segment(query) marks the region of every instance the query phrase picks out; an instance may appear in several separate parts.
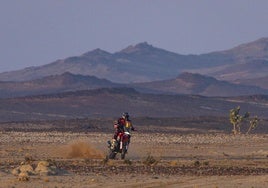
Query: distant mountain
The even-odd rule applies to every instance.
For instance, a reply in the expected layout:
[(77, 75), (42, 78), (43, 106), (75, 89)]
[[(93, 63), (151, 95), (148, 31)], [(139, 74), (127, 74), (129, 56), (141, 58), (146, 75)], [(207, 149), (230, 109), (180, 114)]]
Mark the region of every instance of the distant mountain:
[[(188, 64), (184, 60), (186, 57), (154, 47), (146, 43), (141, 43), (134, 46), (130, 46), (117, 53), (111, 54), (100, 49), (97, 49), (86, 53), (80, 56), (72, 57), (61, 60), (58, 60), (52, 63), (43, 66), (26, 68), (21, 70), (2, 73), (0, 75), (0, 80), (5, 81), (14, 81), (31, 80), (51, 75), (58, 75), (67, 72), (84, 75), (93, 75), (99, 78), (105, 78), (114, 82), (124, 83), (140, 81), (147, 81), (159, 79), (177, 75), (180, 69)], [(172, 67), (174, 71), (170, 72), (168, 67)], [(182, 64), (176, 63), (181, 59)]]
[(30, 81), (16, 82), (0, 82), (0, 98), (15, 97), (31, 95), (40, 95), (54, 93), (58, 93), (70, 91), (83, 90), (102, 88), (119, 87), (123, 86), (120, 84), (113, 83), (105, 79), (100, 79), (94, 76), (90, 76), (76, 75), (69, 73), (62, 73), (64, 74), (50, 76)]
[(21, 81), (32, 80), (54, 75), (59, 75), (68, 72), (87, 76), (91, 75), (100, 78), (107, 79), (113, 82), (122, 83), (144, 82), (171, 79), (183, 72), (189, 72), (212, 76), (220, 80), (226, 80), (231, 81), (257, 78), (267, 76), (268, 64), (268, 38), (263, 38), (246, 44), (243, 44), (229, 50), (221, 51), (198, 55), (182, 55), (152, 46), (145, 42), (135, 45), (131, 45), (124, 49), (115, 53), (111, 53), (98, 49), (82, 54), (82, 55), (59, 60), (42, 66), (25, 68), (21, 70), (0, 73), (0, 81)]
[(250, 86), (234, 84), (224, 81), (220, 81), (212, 77), (205, 76), (198, 74), (186, 73), (182, 73), (176, 78), (167, 80), (150, 82), (133, 84), (131, 86), (142, 92), (166, 93), (175, 94), (190, 94), (208, 96), (238, 96), (243, 95), (264, 94), (268, 94), (268, 90), (262, 89), (258, 87), (254, 86)]
[(207, 71), (198, 71), (204, 74), (209, 75), (216, 78), (220, 80), (225, 80), (229, 81), (234, 82), (239, 79), (240, 80), (244, 80), (258, 78), (266, 76), (268, 72), (268, 61), (266, 60), (260, 59), (258, 60), (253, 60), (243, 63), (237, 64), (221, 67), (217, 67), (213, 69), (211, 69)]
[(261, 39), (245, 44), (243, 44), (229, 50), (217, 52), (211, 54), (220, 54), (224, 57), (229, 57), (229, 61), (222, 65), (208, 68), (202, 68), (199, 70), (194, 70), (190, 71), (193, 72), (211, 76), (221, 80), (225, 80), (235, 82), (235, 80), (244, 80), (263, 77), (268, 75), (268, 38), (261, 38)]
[(65, 73), (60, 75), (49, 76), (35, 80), (19, 82), (0, 82), (0, 98), (7, 98), (27, 96), (62, 93), (70, 91), (91, 90), (102, 88), (121, 88), (123, 87), (134, 88), (138, 91), (143, 93), (162, 94), (188, 94), (192, 95), (215, 96), (238, 96), (243, 95), (264, 94), (268, 94), (268, 89), (262, 89), (256, 86), (240, 85), (218, 80), (212, 77), (204, 76), (199, 74), (187, 73), (183, 73), (173, 79), (158, 81), (140, 83), (122, 84), (115, 83), (104, 79), (100, 79), (94, 76), (75, 75), (71, 73)]
[(236, 83), (239, 84), (247, 85), (256, 86), (266, 89), (268, 89), (268, 76), (263, 77), (250, 79), (239, 80), (235, 80)]
[(238, 60), (241, 62), (245, 61), (246, 62), (250, 61), (251, 60), (264, 59), (268, 59), (268, 38), (260, 38), (258, 40), (244, 44), (242, 44), (229, 50), (224, 51), (221, 53), (227, 54), (234, 57), (236, 59), (234, 60)]

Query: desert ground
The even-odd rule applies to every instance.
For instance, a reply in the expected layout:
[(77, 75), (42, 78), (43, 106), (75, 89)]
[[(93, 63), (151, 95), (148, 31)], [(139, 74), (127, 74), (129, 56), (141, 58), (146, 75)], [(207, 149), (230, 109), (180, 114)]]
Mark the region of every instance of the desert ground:
[(121, 160), (118, 155), (117, 160), (107, 160), (107, 140), (111, 139), (113, 132), (97, 130), (83, 131), (66, 131), (54, 130), (46, 131), (42, 130), (34, 131), (30, 129), (24, 130), (0, 129), (0, 188), (33, 188), (40, 187), (58, 188), (109, 187), (187, 187), (191, 188), (208, 187), (214, 188), (229, 187), (268, 187), (268, 134), (262, 133), (247, 135), (243, 134), (235, 136), (225, 131), (201, 131), (176, 127), (166, 127), (164, 132), (156, 126), (145, 129), (139, 126), (138, 131), (132, 133), (130, 147), (125, 160)]

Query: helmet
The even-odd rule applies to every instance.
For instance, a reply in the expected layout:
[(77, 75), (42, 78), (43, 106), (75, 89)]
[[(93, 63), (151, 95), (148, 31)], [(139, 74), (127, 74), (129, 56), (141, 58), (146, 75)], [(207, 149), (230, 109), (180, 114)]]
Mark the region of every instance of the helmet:
[(129, 116), (128, 112), (124, 112), (122, 116), (123, 118), (128, 119), (129, 117)]

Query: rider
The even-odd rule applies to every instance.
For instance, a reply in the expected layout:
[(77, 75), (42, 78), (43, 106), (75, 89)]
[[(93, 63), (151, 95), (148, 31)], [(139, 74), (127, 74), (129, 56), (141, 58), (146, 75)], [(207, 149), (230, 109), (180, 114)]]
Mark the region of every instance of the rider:
[(125, 132), (126, 131), (130, 133), (130, 131), (135, 130), (129, 117), (129, 116), (128, 112), (126, 112), (122, 114), (122, 118), (121, 116), (117, 121), (114, 122), (114, 126), (115, 130), (114, 137), (112, 138), (117, 139), (118, 134), (122, 132)]

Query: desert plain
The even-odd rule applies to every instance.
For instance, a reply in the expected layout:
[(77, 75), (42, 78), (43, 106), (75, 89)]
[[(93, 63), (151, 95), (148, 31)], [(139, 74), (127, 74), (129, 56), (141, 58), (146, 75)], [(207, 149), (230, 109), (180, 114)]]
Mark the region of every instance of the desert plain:
[[(152, 126), (137, 126), (137, 131), (132, 133), (130, 147), (125, 160), (121, 160), (119, 156), (114, 160), (108, 160), (106, 156), (108, 151), (107, 142), (113, 135), (112, 129), (107, 130), (103, 127), (95, 127), (91, 129), (52, 129), (47, 125), (35, 124), (34, 122), (23, 126), (19, 124), (1, 124), (0, 135), (0, 188), (7, 188), (63, 188), (110, 187), (167, 187), (171, 188), (182, 187), (194, 188), (205, 187), (217, 188), (226, 187), (247, 187), (251, 188), (268, 187), (268, 134), (259, 132), (248, 134), (234, 135), (225, 130), (189, 128), (174, 126), (166, 127)], [(39, 163), (45, 164), (46, 169), (40, 170)]]

